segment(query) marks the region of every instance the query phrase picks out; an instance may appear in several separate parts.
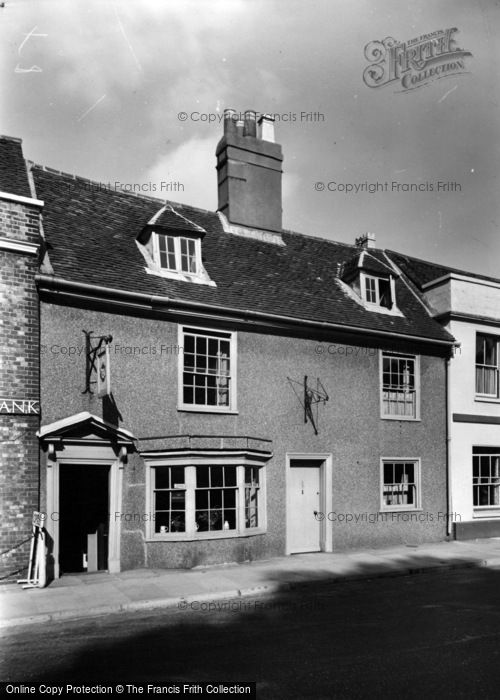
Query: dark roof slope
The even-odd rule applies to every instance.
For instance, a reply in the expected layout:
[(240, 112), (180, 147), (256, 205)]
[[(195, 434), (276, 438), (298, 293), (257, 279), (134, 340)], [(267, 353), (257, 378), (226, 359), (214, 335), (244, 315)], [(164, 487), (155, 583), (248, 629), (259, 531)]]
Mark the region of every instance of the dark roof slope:
[(488, 281), (500, 282), (500, 279), (486, 276), (474, 273), (433, 263), (401, 254), (394, 251), (386, 251), (389, 256), (396, 264), (414, 283), (421, 290), (423, 285), (451, 273), (457, 274)]
[(351, 258), (356, 250), (354, 246), (290, 232), (283, 232), (284, 246), (224, 232), (218, 214), (172, 203), (177, 212), (207, 231), (203, 241), (203, 264), (216, 287), (169, 279), (145, 273), (145, 261), (136, 243), (136, 237), (162, 204), (159, 200), (129, 194), (94, 185), (88, 181), (34, 166), (33, 173), (38, 197), (45, 201), (44, 228), (50, 260), (55, 276), (76, 282), (233, 308), (243, 311), (251, 310), (375, 330), (450, 341), (452, 337), (429, 314), (401, 278), (396, 281), (397, 306), (405, 313), (403, 317), (368, 311), (345, 291), (337, 277), (338, 266)]
[(11, 194), (27, 197), (32, 197), (28, 180), (26, 164), (23, 156), (21, 139), (4, 136), (0, 136), (0, 191)]

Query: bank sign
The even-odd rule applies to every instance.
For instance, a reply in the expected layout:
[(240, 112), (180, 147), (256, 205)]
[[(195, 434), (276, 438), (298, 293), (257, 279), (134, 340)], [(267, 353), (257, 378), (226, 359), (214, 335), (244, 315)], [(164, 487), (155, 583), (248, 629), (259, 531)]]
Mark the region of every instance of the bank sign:
[(458, 31), (457, 27), (443, 30), (439, 30), (402, 42), (390, 37), (377, 41), (372, 41), (365, 46), (364, 52), (366, 60), (371, 64), (363, 71), (363, 81), (370, 88), (382, 87), (391, 84), (398, 88), (397, 92), (406, 92), (427, 84), (436, 79), (452, 76), (467, 72), (466, 58), (472, 56), (471, 52), (463, 50), (456, 45), (455, 35)]
[(31, 414), (40, 415), (40, 404), (38, 400), (22, 399), (10, 399), (0, 398), (0, 414)]

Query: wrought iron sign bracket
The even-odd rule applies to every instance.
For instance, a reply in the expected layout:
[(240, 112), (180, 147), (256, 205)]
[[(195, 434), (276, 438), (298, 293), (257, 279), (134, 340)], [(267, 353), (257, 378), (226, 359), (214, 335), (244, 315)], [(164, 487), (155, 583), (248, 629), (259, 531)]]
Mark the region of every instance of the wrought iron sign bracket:
[(93, 371), (97, 371), (96, 362), (97, 354), (103, 345), (110, 344), (113, 339), (111, 335), (97, 336), (93, 336), (93, 331), (89, 331), (83, 330), (85, 337), (86, 374), (85, 379), (85, 389), (82, 394), (88, 393), (93, 394), (91, 387), (92, 384), (97, 384), (96, 380), (91, 380), (92, 374)]

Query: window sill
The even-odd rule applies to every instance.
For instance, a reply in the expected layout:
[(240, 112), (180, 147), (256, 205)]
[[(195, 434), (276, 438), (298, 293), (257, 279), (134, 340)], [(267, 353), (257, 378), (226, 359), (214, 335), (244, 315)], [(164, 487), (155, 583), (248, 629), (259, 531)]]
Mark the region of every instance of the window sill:
[(423, 512), (423, 508), (421, 507), (414, 508), (405, 506), (391, 506), (383, 509), (381, 508), (379, 512), (380, 514), (401, 513), (408, 513)]
[(236, 410), (228, 409), (223, 408), (219, 409), (215, 407), (207, 406), (197, 406), (193, 407), (189, 406), (178, 406), (177, 409), (179, 412), (202, 413), (206, 413), (228, 415), (237, 415), (240, 413)]
[(473, 513), (473, 518), (479, 519), (484, 518), (500, 518), (500, 508), (497, 504), (496, 506), (474, 506)]
[(382, 415), (379, 417), (383, 420), (400, 421), (417, 422), (421, 422), (421, 417), (401, 416), (386, 415)]
[(485, 403), (491, 403), (500, 404), (500, 398), (491, 396), (491, 397), (488, 396), (476, 395), (474, 399), (476, 402)]
[(148, 543), (159, 542), (173, 542), (208, 541), (228, 539), (245, 538), (266, 534), (268, 530), (261, 528), (256, 528), (243, 533), (226, 531), (218, 532), (212, 532), (192, 534), (183, 533), (159, 535), (148, 537), (144, 540)]

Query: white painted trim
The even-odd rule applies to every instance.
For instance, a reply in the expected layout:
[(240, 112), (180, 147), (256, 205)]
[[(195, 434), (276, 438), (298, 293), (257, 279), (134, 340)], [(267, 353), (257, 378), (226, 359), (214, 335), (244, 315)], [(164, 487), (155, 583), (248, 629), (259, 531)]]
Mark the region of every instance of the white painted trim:
[(31, 198), (0, 191), (0, 199), (3, 200), (13, 201), (13, 202), (31, 205), (39, 207), (43, 207), (45, 203), (41, 200)]
[[(396, 457), (384, 456), (380, 458), (380, 464), (379, 481), (380, 489), (379, 504), (381, 513), (394, 512), (413, 512), (422, 510), (421, 475), (421, 457)], [(417, 491), (416, 496), (416, 502), (414, 506), (405, 504), (401, 505), (397, 505), (385, 506), (383, 501), (384, 467), (384, 462), (406, 462), (415, 464), (417, 471), (415, 482)]]
[(122, 428), (117, 428), (97, 416), (91, 414), (87, 410), (63, 419), (61, 419), (43, 427), (36, 433), (39, 438), (43, 438), (47, 435), (59, 432), (64, 429), (90, 420), (94, 424), (106, 430), (110, 430), (118, 435), (135, 440), (135, 438), (132, 433)]
[(263, 242), (282, 246), (286, 245), (280, 233), (261, 229), (257, 229), (230, 223), (227, 218), (222, 212), (218, 211), (217, 214), (222, 225), (224, 232), (239, 236), (256, 240)]
[(324, 552), (333, 552), (333, 535), (331, 523), (328, 518), (328, 514), (332, 512), (333, 504), (333, 457), (332, 453), (291, 453), (286, 453), (286, 555), (292, 554), (290, 539), (292, 508), (290, 488), (290, 478), (291, 463), (293, 460), (302, 461), (315, 461), (319, 462), (320, 472), (320, 508), (325, 517), (320, 524), (320, 550)]
[(255, 454), (252, 450), (207, 450), (205, 451), (194, 448), (192, 450), (174, 451), (171, 453), (162, 450), (147, 452), (140, 452), (141, 457), (147, 461), (154, 460), (156, 466), (185, 466), (209, 464), (214, 465), (227, 465), (240, 464), (244, 466), (263, 466), (272, 457), (272, 453), (260, 455)]
[(114, 513), (120, 511), (122, 503), (122, 479), (123, 463), (118, 459), (114, 460), (108, 459), (85, 458), (85, 448), (82, 446), (82, 458), (62, 458), (52, 461), (49, 456), (47, 463), (47, 511), (46, 528), (53, 541), (54, 578), (60, 578), (59, 543), (60, 481), (60, 466), (88, 465), (105, 466), (109, 467), (109, 480), (108, 484), (109, 510), (108, 557), (108, 573), (116, 573), (120, 572), (120, 544), (121, 524), (120, 519), (114, 518)]
[(8, 251), (24, 253), (32, 255), (37, 255), (40, 247), (39, 244), (36, 244), (18, 240), (11, 239), (4, 237), (0, 237), (0, 250), (8, 250)]

